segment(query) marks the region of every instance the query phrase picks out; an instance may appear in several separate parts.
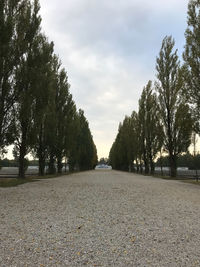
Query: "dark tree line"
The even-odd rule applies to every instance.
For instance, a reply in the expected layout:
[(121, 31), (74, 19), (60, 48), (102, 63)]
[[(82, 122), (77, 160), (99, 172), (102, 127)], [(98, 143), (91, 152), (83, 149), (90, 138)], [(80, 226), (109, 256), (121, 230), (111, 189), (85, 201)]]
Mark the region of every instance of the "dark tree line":
[(45, 166), (48, 164), (49, 173), (62, 172), (63, 160), (68, 160), (70, 166), (70, 170), (86, 170), (94, 168), (97, 162), (97, 153), (89, 127), (83, 111), (77, 109), (69, 89), (68, 76), (59, 59), (54, 52), (54, 44), (41, 32), (41, 18), (39, 14), (40, 5), (38, 0), (2, 0), (0, 3), (0, 154), (2, 158), (6, 151), (6, 146), (14, 144), (14, 154), (19, 162), (19, 177), (25, 178), (26, 157), (31, 151), (39, 161), (39, 174), (44, 175)]
[(190, 0), (188, 6), (188, 15), (187, 20), (188, 26), (185, 32), (186, 43), (184, 49), (183, 57), (184, 63), (181, 65), (178, 57), (174, 39), (170, 36), (166, 36), (163, 41), (159, 54), (156, 60), (156, 80), (154, 84), (150, 80), (143, 90), (139, 102), (139, 108), (138, 112), (133, 111), (130, 117), (126, 116), (122, 124), (120, 122), (118, 133), (110, 151), (109, 159), (113, 168), (121, 170), (142, 172), (144, 167), (145, 174), (154, 173), (155, 158), (159, 156), (162, 160), (163, 154), (167, 155), (172, 177), (176, 176), (177, 164), (178, 157), (187, 151), (192, 141), (192, 133), (200, 134), (200, 129), (199, 125), (200, 119), (200, 114), (199, 110), (200, 106), (200, 39), (200, 1), (196, 0)]
[[(177, 166), (180, 167), (187, 167), (191, 170), (200, 169), (200, 154), (195, 155), (195, 156), (190, 153), (185, 153), (187, 154), (181, 155), (177, 158)], [(165, 156), (161, 158), (159, 157), (156, 162), (155, 165), (159, 167), (162, 166), (169, 167), (169, 160), (168, 156)]]

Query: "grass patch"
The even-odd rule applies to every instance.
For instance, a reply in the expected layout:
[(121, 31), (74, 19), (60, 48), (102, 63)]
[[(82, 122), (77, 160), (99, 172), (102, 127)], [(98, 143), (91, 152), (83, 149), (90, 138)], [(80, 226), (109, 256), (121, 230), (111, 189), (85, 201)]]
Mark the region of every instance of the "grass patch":
[(182, 182), (187, 183), (188, 183), (200, 186), (200, 181), (193, 180), (189, 179), (191, 180), (182, 180)]
[(191, 179), (187, 178), (176, 177), (164, 176), (158, 175), (154, 175), (153, 177), (162, 179), (167, 180), (174, 180), (186, 183), (193, 184), (199, 186), (200, 186), (200, 178), (197, 182), (196, 178)]
[(25, 183), (32, 182), (36, 181), (36, 180), (28, 178), (23, 179), (15, 178), (0, 178), (0, 187), (14, 187)]
[(42, 180), (48, 179), (55, 178), (67, 175), (70, 173), (64, 173), (62, 174), (47, 175), (43, 176), (28, 176), (24, 179), (16, 178), (0, 178), (0, 187), (15, 187), (22, 184), (33, 182), (37, 181)]
[(154, 174), (153, 177), (162, 179), (167, 180), (182, 180), (181, 177), (176, 177), (166, 176), (162, 175), (164, 176), (158, 174)]

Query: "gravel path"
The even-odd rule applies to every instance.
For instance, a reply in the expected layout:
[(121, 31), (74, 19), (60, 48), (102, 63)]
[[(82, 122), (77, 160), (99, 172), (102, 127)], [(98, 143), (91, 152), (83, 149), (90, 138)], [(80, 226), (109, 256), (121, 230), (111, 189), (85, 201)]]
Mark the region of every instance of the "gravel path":
[(58, 266), (163, 266), (200, 266), (200, 187), (176, 181), (168, 181), (160, 179), (113, 171), (105, 171), (101, 170), (81, 173), (26, 184), (13, 188), (0, 188), (0, 267), (29, 266), (33, 267)]

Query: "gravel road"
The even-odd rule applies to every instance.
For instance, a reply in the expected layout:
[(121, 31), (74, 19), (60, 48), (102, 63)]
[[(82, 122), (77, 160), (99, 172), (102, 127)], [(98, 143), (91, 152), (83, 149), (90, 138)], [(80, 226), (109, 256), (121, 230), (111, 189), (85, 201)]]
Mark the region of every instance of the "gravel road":
[(168, 266), (200, 266), (200, 187), (194, 185), (176, 181), (167, 181), (161, 179), (114, 171), (97, 170), (88, 172), (79, 173), (58, 178), (38, 181), (11, 188), (0, 188), (0, 267), (15, 267), (78, 266)]

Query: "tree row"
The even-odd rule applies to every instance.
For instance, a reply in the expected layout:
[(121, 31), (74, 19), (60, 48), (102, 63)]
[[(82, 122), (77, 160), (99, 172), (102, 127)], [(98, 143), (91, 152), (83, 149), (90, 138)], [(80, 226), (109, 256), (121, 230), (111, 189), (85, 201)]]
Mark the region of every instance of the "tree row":
[(200, 105), (200, 2), (197, 0), (190, 0), (188, 6), (188, 14), (187, 21), (188, 25), (185, 34), (186, 42), (183, 54), (183, 64), (181, 64), (177, 54), (177, 49), (175, 49), (175, 40), (170, 36), (166, 36), (163, 41), (159, 54), (156, 59), (156, 78), (155, 82), (149, 81), (143, 89), (139, 102), (139, 107), (138, 112), (133, 111), (131, 116), (126, 116), (122, 124), (120, 122), (118, 133), (114, 142), (111, 148), (109, 158), (113, 168), (121, 170), (143, 172), (143, 167), (146, 174), (154, 172), (155, 159), (163, 154), (168, 156), (171, 173), (172, 177), (176, 176), (177, 164), (178, 156), (187, 151), (192, 141), (192, 136), (200, 133), (199, 123), (200, 119), (200, 115), (199, 111)]
[(41, 26), (41, 18), (39, 14), (40, 7), (38, 0), (2, 0), (0, 3), (0, 153), (2, 157), (5, 153), (8, 145), (14, 144), (14, 149), (13, 153), (19, 162), (19, 177), (25, 178), (25, 157), (31, 152), (35, 157), (39, 159), (39, 174), (44, 175), (45, 166), (48, 165), (49, 173), (61, 172), (64, 158), (68, 161), (70, 170), (85, 170), (94, 168), (97, 161), (97, 153), (89, 127), (88, 122), (82, 110), (77, 110), (75, 103), (69, 90), (68, 76), (60, 61), (59, 57), (54, 53), (54, 44), (42, 33)]

